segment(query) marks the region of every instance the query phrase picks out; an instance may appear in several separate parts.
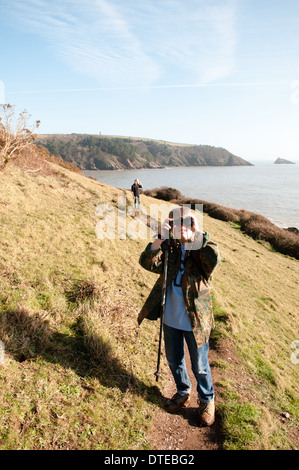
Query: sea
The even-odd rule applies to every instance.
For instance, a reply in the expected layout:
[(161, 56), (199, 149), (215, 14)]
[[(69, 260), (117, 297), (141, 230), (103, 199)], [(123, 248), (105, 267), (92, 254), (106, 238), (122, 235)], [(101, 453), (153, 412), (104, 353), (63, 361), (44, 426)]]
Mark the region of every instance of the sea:
[(90, 176), (103, 183), (122, 189), (130, 189), (136, 177), (142, 184), (144, 189), (152, 189), (164, 186), (178, 189), (184, 196), (217, 203), (235, 209), (245, 209), (264, 216), (279, 227), (295, 227), (299, 229), (299, 164), (280, 164), (256, 162), (251, 166), (213, 167), (171, 167), (156, 169), (84, 171), (85, 175)]

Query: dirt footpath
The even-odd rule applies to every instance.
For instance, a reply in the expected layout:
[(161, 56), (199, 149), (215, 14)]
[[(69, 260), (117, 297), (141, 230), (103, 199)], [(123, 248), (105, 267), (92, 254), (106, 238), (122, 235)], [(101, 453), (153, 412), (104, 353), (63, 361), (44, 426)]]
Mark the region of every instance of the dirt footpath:
[[(198, 422), (198, 410), (196, 386), (196, 381), (191, 370), (188, 351), (186, 353), (186, 361), (189, 377), (192, 383), (191, 401), (189, 406), (185, 408), (176, 414), (171, 414), (160, 408), (157, 412), (149, 440), (151, 449), (156, 450), (221, 450), (220, 424), (217, 418), (217, 401), (219, 404), (219, 399), (217, 399), (217, 377), (218, 373), (217, 368), (211, 368), (213, 383), (215, 390), (216, 417), (215, 422), (211, 427), (199, 427)], [(169, 371), (164, 367), (163, 373), (165, 385), (163, 389), (163, 396), (168, 398), (174, 395), (176, 391), (172, 377)], [(214, 360), (219, 359), (219, 353), (210, 347), (209, 356), (210, 365)]]

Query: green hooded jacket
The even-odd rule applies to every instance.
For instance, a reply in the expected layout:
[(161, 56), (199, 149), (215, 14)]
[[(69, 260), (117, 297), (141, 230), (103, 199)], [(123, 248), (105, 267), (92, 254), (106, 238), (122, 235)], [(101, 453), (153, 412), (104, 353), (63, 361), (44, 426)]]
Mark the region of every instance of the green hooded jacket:
[[(221, 259), (221, 256), (217, 244), (211, 241), (208, 233), (206, 232), (203, 238), (203, 244), (200, 249), (192, 250), (186, 250), (184, 262), (185, 270), (182, 279), (182, 289), (187, 312), (198, 348), (208, 342), (211, 331), (214, 327), (210, 282), (213, 271)], [(161, 315), (161, 305), (163, 281), (164, 259), (164, 251), (167, 241), (165, 240), (159, 249), (154, 251), (151, 250), (151, 243), (149, 243), (143, 253), (141, 254), (139, 262), (141, 266), (147, 270), (160, 275), (143, 306), (138, 316), (139, 326), (145, 317), (149, 320), (157, 320)], [(176, 277), (181, 265), (181, 245), (177, 240), (170, 247), (168, 260), (167, 289)]]

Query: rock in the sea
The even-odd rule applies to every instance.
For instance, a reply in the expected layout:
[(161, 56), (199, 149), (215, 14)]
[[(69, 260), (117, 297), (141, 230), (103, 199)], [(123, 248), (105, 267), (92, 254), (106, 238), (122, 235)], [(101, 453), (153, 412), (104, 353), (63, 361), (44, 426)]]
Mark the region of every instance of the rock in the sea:
[(277, 158), (275, 162), (273, 163), (278, 164), (295, 164), (295, 163), (285, 159), (281, 158)]

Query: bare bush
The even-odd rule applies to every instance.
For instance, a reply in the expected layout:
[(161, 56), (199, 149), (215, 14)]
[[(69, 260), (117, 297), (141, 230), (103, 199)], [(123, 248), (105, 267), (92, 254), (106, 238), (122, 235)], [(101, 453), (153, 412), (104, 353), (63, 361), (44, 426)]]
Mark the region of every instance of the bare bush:
[(241, 226), (242, 230), (248, 235), (255, 239), (267, 241), (273, 248), (283, 254), (285, 254), (299, 259), (299, 244), (298, 237), (296, 234), (283, 229), (277, 226), (264, 217), (259, 215), (254, 214), (242, 221)]
[(101, 291), (100, 286), (95, 281), (85, 280), (78, 280), (71, 284), (69, 288), (65, 290), (65, 294), (69, 302), (78, 303), (82, 302), (89, 299), (94, 299), (99, 296)]
[(156, 188), (152, 190), (145, 190), (144, 193), (145, 195), (160, 199), (167, 201), (171, 201), (182, 197), (182, 195), (180, 191), (174, 188), (164, 186), (166, 187)]
[(14, 106), (9, 104), (0, 105), (0, 169), (3, 169), (8, 163), (11, 160), (19, 155), (21, 151), (31, 145), (36, 138), (35, 130), (39, 127), (41, 121), (36, 121), (34, 125), (29, 125), (30, 116), (26, 110), (17, 115)]

